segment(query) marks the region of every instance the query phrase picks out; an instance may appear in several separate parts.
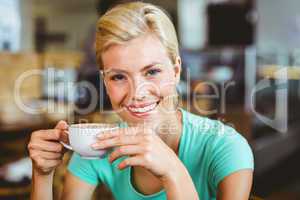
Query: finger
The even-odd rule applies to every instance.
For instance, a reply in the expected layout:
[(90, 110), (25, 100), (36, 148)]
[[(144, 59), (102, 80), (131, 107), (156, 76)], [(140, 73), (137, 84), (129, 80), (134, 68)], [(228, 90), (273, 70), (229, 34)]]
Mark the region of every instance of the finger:
[(54, 167), (55, 167), (62, 163), (63, 161), (60, 159), (57, 159), (53, 160), (46, 160), (47, 164), (48, 162), (48, 167), (51, 167), (49, 168)]
[(55, 167), (62, 163), (62, 160), (61, 159), (57, 159), (49, 160), (41, 158), (42, 159), (40, 159), (37, 161), (36, 162), (40, 167), (45, 168), (50, 168)]
[(92, 145), (92, 148), (97, 149), (103, 149), (115, 147), (126, 145), (134, 145), (139, 143), (140, 139), (140, 137), (131, 135), (120, 135), (119, 137), (115, 137), (111, 139), (102, 140), (98, 141)]
[(101, 140), (110, 139), (114, 137), (119, 136), (121, 134), (121, 130), (117, 129), (119, 130), (108, 131), (102, 132), (97, 135), (97, 139)]
[(62, 119), (61, 121), (59, 121), (55, 127), (55, 129), (66, 130), (68, 129), (69, 125), (68, 126), (67, 122), (63, 121)]
[(62, 159), (63, 155), (62, 153), (53, 152), (49, 152), (40, 150), (35, 150), (35, 152), (30, 155), (30, 156), (34, 158), (35, 157), (38, 155), (40, 157), (47, 160), (55, 160)]
[(50, 129), (46, 130), (41, 130), (37, 132), (36, 131), (37, 137), (38, 137), (44, 140), (59, 140), (60, 138), (61, 133), (62, 131), (58, 129)]
[(59, 140), (67, 144), (70, 144), (69, 139), (69, 132), (67, 131), (62, 131), (60, 135), (60, 139)]
[(109, 160), (110, 162), (114, 162), (117, 159), (122, 156), (127, 156), (125, 155), (130, 156), (135, 155), (143, 153), (143, 148), (141, 146), (135, 145), (125, 145), (127, 146), (122, 146), (113, 151), (110, 155)]
[(48, 129), (50, 130), (40, 130), (41, 134), (39, 134), (39, 137), (44, 140), (55, 141), (62, 141), (68, 144), (69, 144), (69, 140), (68, 137), (69, 139), (68, 134), (70, 133), (66, 130), (52, 129)]
[(130, 157), (123, 160), (118, 166), (119, 169), (121, 170), (129, 166), (139, 166), (144, 167), (145, 163), (143, 160), (143, 157), (141, 156), (132, 156), (134, 157)]
[(128, 127), (126, 128), (120, 128), (112, 130), (105, 131), (98, 134), (97, 137), (100, 140), (111, 139), (109, 138), (117, 137), (121, 135), (136, 135), (138, 131), (139, 128), (137, 127)]
[(29, 147), (29, 149), (45, 151), (50, 152), (55, 152), (59, 153), (62, 152), (63, 148), (63, 145), (58, 142), (53, 142), (38, 140), (40, 141), (32, 142), (28, 145)]

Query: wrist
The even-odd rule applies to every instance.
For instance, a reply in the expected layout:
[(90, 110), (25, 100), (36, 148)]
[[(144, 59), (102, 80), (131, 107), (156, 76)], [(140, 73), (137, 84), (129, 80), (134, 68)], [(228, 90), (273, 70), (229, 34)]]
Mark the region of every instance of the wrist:
[(53, 182), (54, 176), (54, 172), (52, 172), (49, 174), (42, 174), (38, 171), (39, 170), (33, 169), (32, 180), (33, 188), (32, 186), (32, 190), (35, 194), (37, 191), (37, 194), (39, 190), (43, 191), (47, 191), (51, 193), (52, 189)]
[(188, 172), (184, 165), (182, 164), (180, 160), (178, 160), (178, 162), (174, 165), (173, 165), (172, 169), (169, 169), (166, 174), (166, 175), (162, 177), (162, 181), (163, 185), (174, 185), (181, 182), (187, 176), (189, 176)]
[(175, 170), (169, 170), (170, 172), (164, 177), (163, 178), (162, 183), (164, 188), (165, 188), (167, 195), (167, 199), (178, 200), (193, 199), (197, 200), (199, 199), (197, 191), (195, 187), (192, 179), (188, 171), (181, 161), (179, 165), (173, 169)]
[(54, 170), (50, 172), (46, 173), (41, 171), (41, 170), (34, 168), (33, 167), (32, 174), (32, 178), (35, 179), (50, 179), (52, 180), (54, 176)]
[(36, 169), (33, 168), (32, 181), (31, 194), (30, 199), (34, 200), (45, 199), (53, 199), (52, 192), (53, 194), (52, 185), (53, 187), (53, 182), (54, 172), (52, 172), (48, 174), (44, 174), (38, 171), (40, 170)]

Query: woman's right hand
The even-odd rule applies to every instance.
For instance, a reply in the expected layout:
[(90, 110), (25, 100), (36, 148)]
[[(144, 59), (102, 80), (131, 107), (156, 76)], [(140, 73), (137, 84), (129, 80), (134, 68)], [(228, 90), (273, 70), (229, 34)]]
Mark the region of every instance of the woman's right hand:
[(60, 121), (54, 129), (44, 130), (39, 130), (32, 133), (31, 136), (30, 141), (28, 145), (29, 154), (33, 164), (33, 170), (41, 175), (48, 175), (54, 172), (56, 167), (62, 163), (63, 156), (66, 151), (62, 144), (58, 141), (62, 141), (68, 144), (68, 137), (65, 131), (68, 130), (68, 124), (64, 121)]

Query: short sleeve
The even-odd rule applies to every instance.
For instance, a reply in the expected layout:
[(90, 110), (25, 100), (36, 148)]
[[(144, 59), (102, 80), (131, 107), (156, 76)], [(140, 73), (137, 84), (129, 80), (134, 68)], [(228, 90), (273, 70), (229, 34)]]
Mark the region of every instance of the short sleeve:
[(211, 172), (212, 176), (211, 178), (211, 182), (214, 188), (217, 188), (219, 183), (227, 176), (233, 173), (243, 169), (249, 169), (254, 170), (254, 163), (253, 154), (251, 149), (247, 141), (240, 135), (237, 132), (236, 134), (232, 134), (220, 136), (217, 136), (218, 138), (215, 143), (213, 149), (211, 157), (212, 158), (211, 163)]
[(97, 172), (93, 166), (92, 161), (93, 160), (82, 159), (77, 153), (73, 153), (73, 154), (70, 160), (67, 168), (70, 173), (82, 180), (92, 185), (96, 185), (99, 184), (99, 179), (97, 173)]

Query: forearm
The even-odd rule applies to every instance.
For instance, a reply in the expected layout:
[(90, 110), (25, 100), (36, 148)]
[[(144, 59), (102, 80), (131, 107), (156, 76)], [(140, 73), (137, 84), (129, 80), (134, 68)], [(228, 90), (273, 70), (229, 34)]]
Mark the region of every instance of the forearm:
[(32, 182), (31, 195), (30, 200), (42, 200), (40, 199), (47, 200), (53, 200), (53, 192), (52, 188), (53, 184), (53, 180), (54, 172), (48, 175), (42, 175), (37, 172), (34, 170), (33, 169)]
[(171, 176), (164, 179), (163, 182), (164, 187), (167, 195), (167, 199), (170, 200), (184, 200), (188, 199), (193, 200), (199, 200), (198, 194), (194, 185), (193, 181), (184, 165), (183, 164), (179, 167), (181, 168)]

